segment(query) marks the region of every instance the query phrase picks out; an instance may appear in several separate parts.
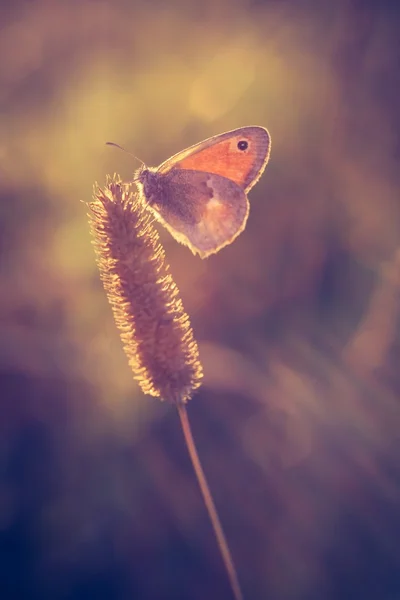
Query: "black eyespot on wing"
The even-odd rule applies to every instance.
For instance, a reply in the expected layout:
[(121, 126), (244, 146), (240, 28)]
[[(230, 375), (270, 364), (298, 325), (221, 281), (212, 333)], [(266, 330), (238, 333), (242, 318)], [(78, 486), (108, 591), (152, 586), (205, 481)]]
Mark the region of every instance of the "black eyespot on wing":
[(246, 140), (242, 140), (238, 142), (237, 147), (239, 150), (244, 151), (248, 148), (248, 142)]

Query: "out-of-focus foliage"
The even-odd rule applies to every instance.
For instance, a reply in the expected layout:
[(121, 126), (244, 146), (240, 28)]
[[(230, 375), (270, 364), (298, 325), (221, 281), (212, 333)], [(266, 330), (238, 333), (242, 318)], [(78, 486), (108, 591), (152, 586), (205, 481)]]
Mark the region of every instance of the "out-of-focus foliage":
[(399, 15), (395, 3), (340, 0), (247, 2), (243, 0), (115, 2), (21, 0), (0, 6), (0, 465), (0, 598), (139, 598), (230, 598), (229, 591), (202, 502), (193, 478), (174, 409), (142, 396), (134, 383), (96, 269), (83, 201), (89, 201), (94, 181), (118, 170), (128, 181), (137, 165), (131, 157), (104, 145), (107, 140), (119, 142), (152, 166), (200, 139), (243, 125), (261, 124), (270, 130), (273, 144), (270, 164), (250, 196), (251, 210), (247, 228), (234, 244), (203, 262), (162, 232), (165, 248), (200, 345), (206, 384), (188, 406), (199, 448), (232, 549), (246, 598), (284, 600), (357, 598), (391, 600), (400, 596), (398, 539), (400, 487), (399, 260)]

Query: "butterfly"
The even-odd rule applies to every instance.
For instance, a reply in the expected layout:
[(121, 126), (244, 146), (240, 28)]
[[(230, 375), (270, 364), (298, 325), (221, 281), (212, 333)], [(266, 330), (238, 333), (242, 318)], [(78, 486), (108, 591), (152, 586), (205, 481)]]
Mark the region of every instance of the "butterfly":
[(205, 258), (231, 243), (245, 228), (249, 212), (249, 203), (247, 194), (259, 179), (265, 168), (270, 156), (271, 140), (269, 133), (264, 127), (250, 126), (240, 128), (211, 137), (176, 154), (154, 169), (143, 164), (135, 173), (134, 180), (143, 201), (159, 222), (161, 222), (177, 241), (189, 247), (193, 253)]

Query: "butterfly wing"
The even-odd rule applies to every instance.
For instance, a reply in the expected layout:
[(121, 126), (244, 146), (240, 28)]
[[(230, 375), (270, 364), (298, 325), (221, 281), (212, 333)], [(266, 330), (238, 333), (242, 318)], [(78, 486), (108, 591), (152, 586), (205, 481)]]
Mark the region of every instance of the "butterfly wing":
[(255, 126), (241, 128), (215, 136), (178, 153), (160, 165), (157, 171), (161, 173), (168, 173), (171, 169), (194, 170), (222, 176), (234, 182), (247, 193), (253, 187), (260, 177), (269, 159), (271, 144), (271, 138), (266, 128)]
[(164, 176), (160, 175), (158, 182), (158, 194), (148, 206), (156, 217), (169, 231), (177, 241), (188, 246), (194, 254), (198, 254), (204, 258), (216, 252), (233, 241), (245, 227), (249, 210), (249, 204), (244, 190), (234, 182), (219, 175), (195, 170), (188, 170), (174, 169)]

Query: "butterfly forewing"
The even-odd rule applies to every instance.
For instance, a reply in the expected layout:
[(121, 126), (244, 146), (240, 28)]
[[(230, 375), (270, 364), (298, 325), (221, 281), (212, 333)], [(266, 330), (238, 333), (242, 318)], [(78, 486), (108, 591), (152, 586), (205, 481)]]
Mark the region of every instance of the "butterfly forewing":
[(241, 128), (215, 136), (178, 153), (160, 165), (158, 169), (159, 173), (166, 173), (171, 169), (196, 170), (220, 175), (236, 183), (246, 192), (250, 190), (260, 177), (269, 159), (271, 142), (269, 132), (264, 128), (255, 126)]

